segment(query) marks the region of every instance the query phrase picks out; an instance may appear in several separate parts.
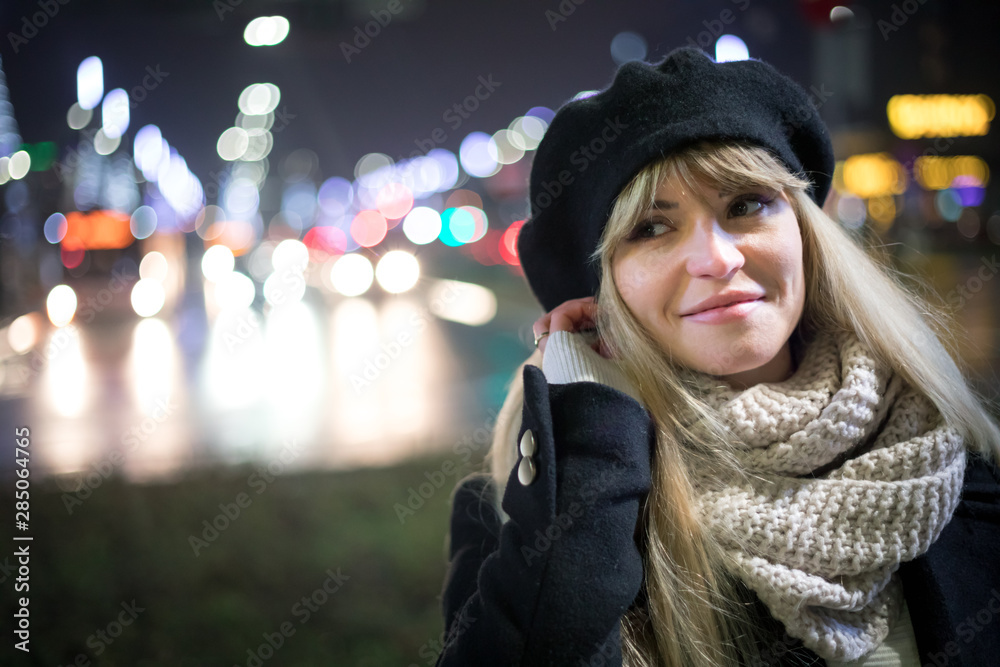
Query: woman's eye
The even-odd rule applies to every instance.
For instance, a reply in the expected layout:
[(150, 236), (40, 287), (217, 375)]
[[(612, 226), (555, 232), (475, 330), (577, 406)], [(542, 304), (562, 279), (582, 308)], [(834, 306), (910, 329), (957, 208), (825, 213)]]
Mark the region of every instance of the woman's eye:
[(768, 204), (770, 200), (760, 195), (753, 195), (734, 202), (731, 208), (731, 214), (735, 217), (742, 217), (755, 214), (764, 208)]
[(668, 224), (661, 221), (648, 220), (638, 223), (629, 238), (633, 239), (652, 238), (666, 233), (670, 228)]

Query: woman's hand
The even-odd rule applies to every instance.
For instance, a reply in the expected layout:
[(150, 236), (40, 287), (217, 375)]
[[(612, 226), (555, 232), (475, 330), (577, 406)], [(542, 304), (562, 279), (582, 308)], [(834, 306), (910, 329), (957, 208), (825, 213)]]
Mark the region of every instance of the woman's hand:
[[(568, 300), (540, 318), (533, 324), (532, 328), (534, 336), (538, 341), (538, 348), (544, 353), (548, 335), (560, 331), (566, 331), (572, 333), (581, 333), (596, 330), (597, 306), (594, 297), (586, 297), (577, 299)], [(590, 345), (597, 353), (606, 358), (611, 358), (602, 340), (598, 339), (593, 341)]]

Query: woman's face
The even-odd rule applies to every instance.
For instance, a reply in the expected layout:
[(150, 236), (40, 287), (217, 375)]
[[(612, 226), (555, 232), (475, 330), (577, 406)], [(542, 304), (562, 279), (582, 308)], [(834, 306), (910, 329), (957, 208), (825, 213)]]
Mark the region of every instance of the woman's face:
[(805, 295), (801, 236), (797, 220), (787, 194), (761, 187), (725, 193), (707, 186), (699, 187), (700, 199), (684, 184), (669, 178), (657, 187), (655, 207), (645, 213), (613, 257), (612, 268), (617, 289), (634, 315), (672, 357), (675, 362), (695, 370), (720, 377), (737, 389), (761, 382), (776, 382), (786, 379), (794, 370), (788, 340), (802, 316)]

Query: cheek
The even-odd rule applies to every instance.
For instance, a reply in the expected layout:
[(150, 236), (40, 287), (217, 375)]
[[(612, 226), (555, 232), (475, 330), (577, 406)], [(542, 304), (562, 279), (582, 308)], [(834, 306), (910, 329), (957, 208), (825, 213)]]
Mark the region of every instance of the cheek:
[(659, 265), (648, 256), (630, 256), (622, 261), (615, 267), (614, 274), (617, 287), (623, 299), (633, 312), (641, 318), (646, 315), (645, 311), (648, 305), (654, 301), (662, 299), (664, 295), (664, 287), (665, 267)]

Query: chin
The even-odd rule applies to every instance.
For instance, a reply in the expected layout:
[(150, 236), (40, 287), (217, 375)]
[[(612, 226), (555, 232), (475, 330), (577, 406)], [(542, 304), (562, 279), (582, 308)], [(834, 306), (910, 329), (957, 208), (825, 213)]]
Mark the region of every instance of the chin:
[(751, 349), (737, 341), (731, 344), (717, 347), (714, 353), (702, 354), (690, 366), (696, 370), (715, 376), (726, 376), (760, 370), (776, 357), (780, 349)]

